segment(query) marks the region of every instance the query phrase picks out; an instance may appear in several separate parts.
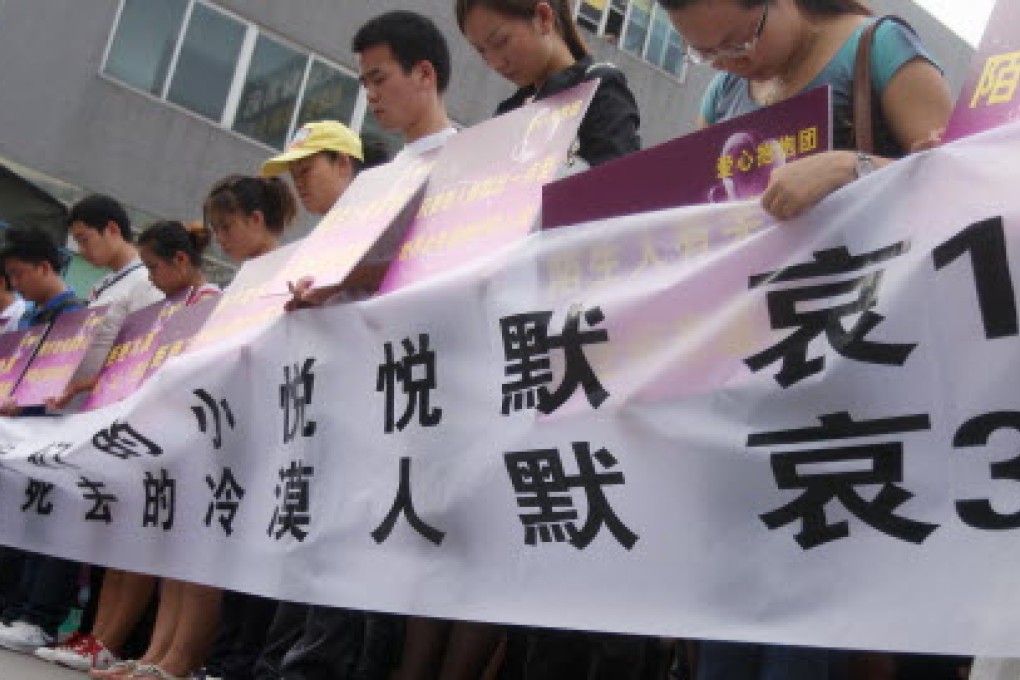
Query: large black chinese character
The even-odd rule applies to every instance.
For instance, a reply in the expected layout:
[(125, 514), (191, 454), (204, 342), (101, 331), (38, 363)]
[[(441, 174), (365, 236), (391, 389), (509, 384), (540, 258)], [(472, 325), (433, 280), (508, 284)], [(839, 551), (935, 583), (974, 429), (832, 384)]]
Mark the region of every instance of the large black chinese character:
[[(569, 542), (578, 549), (586, 549), (604, 525), (622, 546), (630, 550), (639, 538), (618, 517), (606, 498), (603, 486), (625, 484), (624, 475), (620, 472), (596, 472), (594, 461), (607, 471), (614, 468), (618, 462), (607, 449), (602, 448), (592, 454), (588, 442), (574, 442), (572, 446), (578, 468), (578, 475), (566, 475), (558, 449), (542, 449), (505, 453), (505, 464), (516, 494), (518, 507), (535, 512), (519, 515), (525, 530), (525, 543), (534, 546), (539, 538), (542, 542), (563, 542), (569, 535)], [(576, 488), (584, 489), (589, 512), (581, 528), (574, 526), (578, 516), (570, 491)]]
[(40, 515), (50, 515), (53, 510), (53, 505), (46, 498), (53, 488), (54, 484), (39, 481), (34, 479), (30, 479), (25, 491), (26, 501), (21, 507), (22, 513), (27, 512), (34, 507), (36, 513)]
[[(870, 341), (866, 337), (885, 317), (869, 310), (876, 304), (877, 292), (882, 280), (882, 269), (847, 280), (772, 291), (766, 294), (772, 329), (796, 329), (792, 334), (766, 350), (745, 359), (745, 364), (755, 372), (781, 360), (783, 365), (774, 378), (784, 388), (822, 371), (825, 364), (825, 356), (807, 359), (809, 343), (824, 332), (832, 348), (842, 356), (861, 362), (888, 365), (903, 365), (917, 344), (895, 344)], [(910, 244), (901, 242), (882, 249), (853, 257), (844, 246), (814, 253), (814, 261), (750, 277), (750, 287), (809, 278), (850, 274), (898, 256), (908, 250)], [(860, 313), (859, 318), (849, 330), (844, 328), (842, 318)], [(820, 303), (839, 297), (843, 300), (825, 307)], [(844, 299), (856, 292), (856, 299)]]
[(224, 468), (218, 483), (208, 474), (205, 479), (208, 486), (213, 495), (213, 500), (210, 501), (204, 521), (206, 526), (211, 526), (213, 515), (217, 514), (219, 523), (228, 537), (232, 534), (232, 523), (239, 508), (240, 500), (244, 498), (245, 491), (237, 482), (230, 468)]
[(175, 499), (176, 481), (168, 476), (166, 469), (161, 468), (159, 479), (146, 470), (143, 482), (145, 497), (142, 526), (159, 526), (165, 531), (169, 531), (173, 526), (175, 510)]
[(509, 414), (512, 406), (515, 411), (536, 407), (537, 389), (550, 382), (553, 376), (550, 370), (548, 326), (553, 313), (546, 311), (521, 314), (501, 318), (500, 323), (506, 366), (503, 373), (512, 381), (503, 384), (502, 414)]
[(222, 434), (222, 420), (225, 420), (228, 427), (234, 429), (235, 421), (228, 402), (224, 399), (216, 400), (204, 389), (197, 389), (192, 392), (203, 402), (201, 406), (192, 406), (191, 409), (195, 415), (200, 432), (206, 434), (209, 419), (212, 423), (212, 441), (214, 449), (220, 449), (223, 443)]
[[(968, 449), (986, 446), (994, 434), (1003, 430), (1011, 430), (1016, 433), (1020, 433), (1020, 413), (1013, 411), (997, 411), (983, 414), (970, 419), (956, 431), (952, 445), (957, 449)], [(955, 504), (959, 518), (968, 525), (977, 529), (999, 531), (1020, 528), (1020, 511), (1004, 514), (995, 509), (990, 499), (972, 499), (958, 500)], [(1005, 480), (1020, 481), (1020, 454), (1010, 459), (992, 462), (989, 466), (989, 477), (994, 480)]]
[(971, 225), (933, 250), (933, 262), (939, 271), (965, 254), (970, 254), (976, 295), (986, 337), (992, 339), (1015, 336), (1020, 332), (1020, 325), (1018, 321), (1016, 297), (1012, 282), (1004, 225), (1002, 217), (993, 217)]
[(163, 452), (161, 447), (141, 434), (129, 424), (114, 421), (108, 428), (101, 430), (94, 435), (92, 439), (93, 446), (100, 451), (125, 460), (145, 454), (153, 456), (160, 456)]
[(296, 363), (291, 366), (284, 366), (284, 383), (280, 385), (280, 407), (284, 413), (284, 444), (291, 441), (299, 434), (303, 437), (312, 437), (316, 430), (316, 422), (307, 419), (306, 410), (312, 403), (315, 378), (311, 369), (316, 359), (308, 357), (300, 367)]
[(29, 455), (27, 461), (31, 464), (39, 467), (50, 468), (76, 468), (78, 467), (63, 460), (62, 456), (73, 448), (74, 444), (67, 442), (53, 442), (36, 451)]
[[(771, 464), (778, 488), (784, 490), (802, 490), (801, 495), (784, 506), (759, 516), (772, 530), (800, 521), (802, 526), (795, 538), (802, 548), (809, 549), (831, 541), (849, 536), (850, 529), (848, 521), (829, 523), (826, 514), (826, 505), (835, 498), (852, 514), (878, 531), (905, 541), (921, 544), (938, 526), (913, 520), (894, 514), (896, 510), (914, 495), (897, 484), (903, 482), (903, 446), (901, 442), (878, 442), (847, 446), (822, 447), (772, 453)], [(819, 416), (821, 426), (749, 435), (747, 443), (749, 447), (792, 445), (913, 432), (930, 429), (929, 417), (923, 414), (856, 422), (846, 411)], [(881, 485), (870, 501), (860, 494), (857, 486)], [(848, 469), (848, 464), (859, 463), (859, 469)]]
[[(413, 416), (417, 411), (419, 424), (424, 427), (431, 427), (440, 423), (443, 409), (430, 407), (429, 402), (431, 391), (437, 387), (434, 351), (429, 349), (429, 334), (419, 334), (419, 346), (416, 350), (410, 338), (404, 339), (401, 343), (405, 356), (399, 361), (395, 361), (392, 342), (384, 343), (385, 362), (378, 367), (376, 391), (385, 393), (385, 432), (392, 433), (395, 427), (402, 431), (410, 422)], [(396, 384), (398, 380), (405, 399), (405, 407), (400, 418), (394, 422), (396, 393)]]
[(110, 504), (119, 500), (115, 495), (102, 492), (106, 485), (102, 482), (95, 482), (88, 480), (85, 476), (81, 476), (81, 480), (77, 483), (77, 487), (83, 490), (83, 499), (92, 502), (94, 506), (85, 514), (85, 521), (101, 521), (109, 524), (112, 520), (112, 516)]
[(314, 467), (302, 465), (300, 461), (291, 461), (289, 468), (279, 468), (279, 477), (280, 483), (276, 485), (274, 493), (279, 502), (274, 511), (267, 533), (278, 541), (284, 534), (289, 533), (300, 542), (309, 534), (304, 528), (310, 524), (310, 489), (309, 480), (314, 474)]
[(400, 477), (398, 491), (390, 510), (382, 522), (371, 534), (376, 543), (382, 543), (389, 537), (399, 517), (403, 514), (412, 528), (424, 538), (436, 545), (440, 545), (445, 537), (445, 532), (438, 530), (424, 522), (415, 510), (411, 492), (410, 479), (410, 472), (411, 462), (410, 458), (405, 457), (400, 460)]
[[(550, 414), (564, 404), (580, 386), (584, 391), (590, 405), (596, 409), (610, 396), (591, 367), (583, 350), (584, 345), (608, 342), (608, 332), (604, 329), (580, 331), (581, 315), (590, 328), (602, 323), (604, 315), (598, 306), (582, 311), (581, 305), (574, 305), (569, 310), (560, 335), (550, 336), (547, 330), (552, 312), (533, 312), (501, 318), (500, 322), (506, 363), (504, 373), (511, 381), (503, 384), (502, 414), (507, 415), (510, 411), (536, 407), (541, 413)], [(551, 379), (549, 352), (558, 348), (564, 352), (564, 375), (561, 383), (552, 393), (546, 388)]]

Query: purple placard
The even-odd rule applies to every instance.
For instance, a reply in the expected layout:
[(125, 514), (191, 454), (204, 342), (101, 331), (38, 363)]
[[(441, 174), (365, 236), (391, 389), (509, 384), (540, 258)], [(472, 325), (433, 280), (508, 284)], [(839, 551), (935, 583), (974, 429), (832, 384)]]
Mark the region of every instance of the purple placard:
[(285, 294), (289, 292), (287, 284), (304, 277), (312, 277), (317, 287), (331, 286), (342, 282), (371, 249), (376, 242), (403, 214), (406, 206), (421, 190), (431, 170), (436, 155), (417, 157), (411, 154), (405, 154), (382, 166), (361, 172), (344, 192), (339, 201), (300, 244), (266, 289), (267, 294)]
[(45, 335), (47, 328), (47, 324), (40, 324), (30, 328), (6, 333), (0, 335), (0, 365), (0, 400), (5, 400), (12, 394)]
[(157, 348), (157, 339), (162, 327), (182, 306), (182, 302), (162, 301), (145, 307), (128, 315), (122, 325), (101, 370), (96, 384), (82, 410), (90, 410), (120, 401), (135, 391), (145, 378), (148, 365)]
[(188, 349), (196, 349), (216, 344), (224, 340), (267, 324), (284, 314), (284, 305), (291, 295), (285, 289), (281, 290), (274, 284), (286, 262), (302, 247), (302, 243), (292, 243), (246, 261), (235, 276), (232, 282), (217, 299), (217, 303), (212, 315), (188, 345)]
[(18, 406), (42, 405), (46, 399), (61, 395), (88, 351), (106, 311), (106, 305), (65, 312), (53, 323), (12, 395)]
[(1020, 117), (1020, 98), (1016, 97), (1020, 80), (1020, 4), (1013, 0), (999, 0), (993, 8), (979, 47), (972, 61), (970, 73), (958, 99), (944, 136), (945, 140), (949, 141), (1007, 123)]
[(143, 383), (170, 358), (183, 353), (189, 349), (191, 341), (203, 327), (221, 300), (219, 296), (204, 299), (194, 305), (184, 308), (177, 312), (162, 326), (144, 376)]
[(828, 150), (832, 148), (830, 89), (824, 86), (752, 113), (720, 123), (649, 149), (624, 157), (546, 186), (543, 193), (542, 216), (543, 228), (552, 228), (601, 219), (696, 204), (732, 201), (760, 195), (767, 185), (772, 169), (790, 160)]
[(422, 203), (381, 286), (381, 292), (387, 292), (448, 270), (496, 250), (526, 235), (534, 226), (540, 210), (542, 185), (551, 180), (564, 164), (598, 82), (589, 81), (569, 90), (492, 119), (462, 132), (450, 139), (444, 147), (430, 176)]

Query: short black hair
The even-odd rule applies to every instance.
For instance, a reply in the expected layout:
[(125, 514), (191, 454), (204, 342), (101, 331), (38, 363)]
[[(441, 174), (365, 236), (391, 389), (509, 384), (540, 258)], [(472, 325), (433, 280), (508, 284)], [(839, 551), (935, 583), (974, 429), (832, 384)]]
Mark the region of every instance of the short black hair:
[(129, 218), (123, 206), (116, 200), (106, 195), (94, 194), (81, 199), (71, 207), (68, 218), (68, 226), (75, 222), (80, 222), (99, 231), (104, 230), (110, 221), (114, 222), (119, 228), (122, 237), (130, 243), (133, 239), (133, 233)]
[(36, 227), (12, 226), (4, 231), (3, 238), (3, 244), (0, 248), (0, 263), (4, 263), (8, 259), (15, 259), (35, 265), (48, 262), (55, 273), (60, 273), (62, 266), (62, 259), (59, 249), (53, 240), (45, 231)]
[(405, 73), (409, 73), (414, 66), (422, 61), (429, 61), (436, 71), (438, 92), (444, 93), (449, 83), (451, 68), (450, 52), (445, 38), (434, 22), (426, 16), (408, 10), (395, 10), (375, 17), (364, 24), (357, 32), (352, 40), (352, 52), (359, 53), (378, 45), (388, 46)]

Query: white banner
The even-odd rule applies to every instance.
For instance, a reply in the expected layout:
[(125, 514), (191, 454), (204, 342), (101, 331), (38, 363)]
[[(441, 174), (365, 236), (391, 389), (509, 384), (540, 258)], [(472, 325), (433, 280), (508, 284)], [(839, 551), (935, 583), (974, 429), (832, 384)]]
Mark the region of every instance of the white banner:
[(1020, 558), (1020, 372), (1015, 273), (1020, 265), (1020, 201), (1004, 160), (1020, 146), (1020, 128), (1013, 126), (897, 163), (830, 197), (803, 219), (775, 227), (753, 203), (681, 209), (565, 228), (532, 236), (500, 256), (372, 301), (286, 315), (242, 346), (220, 345), (173, 360), (126, 402), (75, 417), (7, 419), (1, 423), (0, 540), (34, 550), (295, 600), (454, 618), (679, 636), (967, 654), (1020, 655), (1020, 599), (1014, 577)]

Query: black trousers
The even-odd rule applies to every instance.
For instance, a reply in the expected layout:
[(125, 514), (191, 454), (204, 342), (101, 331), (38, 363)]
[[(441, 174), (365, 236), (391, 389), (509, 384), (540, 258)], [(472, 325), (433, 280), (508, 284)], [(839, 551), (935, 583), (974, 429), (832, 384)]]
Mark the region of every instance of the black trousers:
[(206, 665), (208, 674), (230, 680), (250, 680), (253, 676), (254, 665), (261, 652), (278, 603), (274, 600), (245, 593), (224, 591), (219, 631)]
[(403, 626), (401, 617), (316, 605), (306, 605), (283, 602), (278, 607), (263, 650), (256, 664), (255, 675), (256, 680), (385, 680), (398, 657), (403, 640)]
[[(81, 569), (80, 563), (40, 554), (22, 551), (12, 548), (3, 548), (2, 569), (5, 573), (4, 578), (11, 585), (0, 618), (4, 622), (22, 621), (39, 626), (48, 634), (55, 637), (58, 628), (67, 617), (77, 594), (79, 576)], [(8, 564), (13, 566), (8, 572)]]

